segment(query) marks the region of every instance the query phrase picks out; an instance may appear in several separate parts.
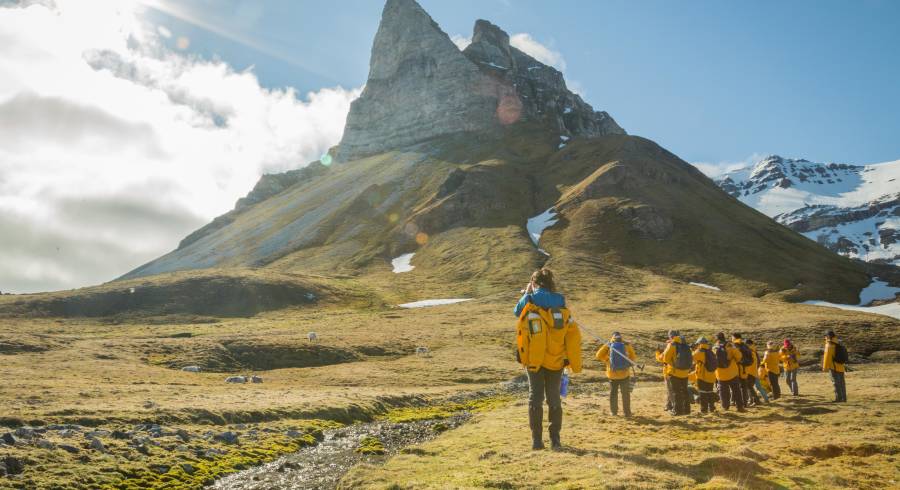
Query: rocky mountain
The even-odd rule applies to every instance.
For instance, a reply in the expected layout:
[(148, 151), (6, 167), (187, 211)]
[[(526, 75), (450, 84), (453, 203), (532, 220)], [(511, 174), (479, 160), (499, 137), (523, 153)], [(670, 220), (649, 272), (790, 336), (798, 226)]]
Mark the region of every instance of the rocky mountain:
[(900, 265), (900, 161), (869, 165), (856, 165), (832, 163), (818, 163), (800, 159), (788, 159), (773, 155), (761, 160), (753, 166), (728, 173), (716, 182), (728, 193), (792, 229), (842, 255), (877, 263)]
[(508, 34), (488, 21), (480, 20), (475, 24), (472, 43), (463, 53), (414, 0), (387, 0), (373, 45), (368, 80), (360, 97), (352, 103), (337, 154), (338, 161), (347, 161), (418, 143), (432, 138), (455, 133), (491, 133), (516, 122), (540, 121), (561, 134), (569, 136), (596, 136), (625, 133), (606, 112), (595, 112), (592, 107), (567, 89), (562, 74), (510, 45)]
[[(631, 269), (661, 275), (683, 282), (699, 282), (738, 294), (796, 299), (816, 299), (855, 304), (860, 290), (872, 282), (863, 267), (797, 234), (729, 196), (695, 168), (650, 140), (625, 134), (607, 113), (597, 112), (566, 88), (562, 75), (509, 45), (507, 33), (487, 21), (476, 21), (472, 44), (461, 52), (414, 0), (388, 0), (373, 47), (369, 82), (348, 115), (346, 131), (330, 166), (315, 163), (302, 172), (267, 177), (232, 211), (191, 235), (175, 250), (125, 275), (126, 280), (150, 280), (186, 270), (247, 270), (354, 281), (351, 290), (372, 290), (388, 301), (449, 297), (472, 298), (510, 292), (534, 268), (547, 263), (573, 288), (621, 288)], [(400, 258), (411, 266), (393, 274), (391, 263)]]

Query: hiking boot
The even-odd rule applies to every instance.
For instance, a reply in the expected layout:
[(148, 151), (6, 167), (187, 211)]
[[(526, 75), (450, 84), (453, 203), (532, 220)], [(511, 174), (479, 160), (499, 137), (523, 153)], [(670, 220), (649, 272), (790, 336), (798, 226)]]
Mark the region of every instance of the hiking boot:
[(738, 407), (737, 412), (742, 413), (744, 413), (748, 411), (744, 408), (739, 408)]
[(562, 449), (562, 447), (561, 443), (559, 439), (555, 439), (551, 440), (551, 450), (557, 451)]
[(625, 418), (629, 418), (632, 417), (632, 413), (630, 412), (625, 412), (624, 415)]
[(545, 449), (545, 447), (542, 441), (540, 440), (534, 440), (533, 442), (532, 449), (535, 450), (541, 450)]

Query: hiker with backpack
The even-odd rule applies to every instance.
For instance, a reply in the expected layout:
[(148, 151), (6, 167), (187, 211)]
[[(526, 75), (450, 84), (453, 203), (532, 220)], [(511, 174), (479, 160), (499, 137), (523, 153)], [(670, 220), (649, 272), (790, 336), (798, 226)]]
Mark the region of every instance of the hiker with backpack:
[[(760, 400), (759, 395), (761, 395), (765, 403), (769, 404), (768, 394), (761, 384), (758, 377), (759, 359), (757, 350), (755, 344), (752, 339), (747, 339), (745, 343), (749, 348), (752, 354), (753, 362), (745, 368), (748, 375), (747, 384), (750, 394), (754, 401), (754, 404), (759, 404)], [(756, 391), (760, 392), (758, 396)]]
[(845, 378), (846, 364), (849, 359), (848, 352), (845, 346), (839, 340), (836, 336), (834, 330), (827, 330), (825, 338), (825, 348), (823, 356), (822, 371), (830, 371), (835, 393), (835, 403), (847, 402)]
[(760, 363), (757, 370), (756, 387), (762, 397), (767, 405), (769, 402), (769, 398), (768, 394), (771, 390), (771, 386), (768, 379), (764, 365), (765, 364)]
[(557, 292), (553, 274), (549, 269), (543, 268), (534, 273), (514, 311), (518, 318), (516, 332), (517, 360), (525, 367), (529, 383), (529, 422), (532, 434), (533, 450), (543, 449), (543, 403), (546, 398), (549, 414), (549, 432), (551, 447), (556, 450), (561, 448), (560, 434), (562, 421), (561, 383), (563, 371), (566, 367), (573, 373), (580, 373), (582, 369), (581, 350), (581, 333), (566, 305), (565, 298)]
[(700, 337), (696, 343), (696, 349), (693, 353), (693, 357), (695, 364), (695, 372), (697, 379), (697, 386), (699, 393), (699, 401), (701, 413), (706, 413), (715, 412), (716, 393), (714, 387), (716, 380), (716, 370), (717, 366), (716, 359), (709, 342), (705, 337)]
[(672, 415), (686, 415), (690, 414), (690, 397), (688, 387), (688, 378), (694, 363), (693, 358), (693, 353), (683, 337), (675, 330), (668, 331), (669, 343), (662, 354), (662, 358), (667, 370), (667, 386), (672, 406)]
[(740, 333), (732, 333), (732, 344), (741, 354), (741, 358), (738, 364), (740, 384), (742, 396), (746, 408), (754, 404), (758, 404), (759, 400), (751, 383), (751, 374), (750, 370), (753, 366), (754, 362), (752, 351), (749, 345), (745, 344)]
[(716, 336), (717, 341), (713, 351), (716, 357), (717, 366), (716, 375), (719, 385), (720, 401), (724, 410), (728, 410), (733, 401), (738, 412), (746, 412), (741, 386), (740, 365), (742, 355), (740, 351), (727, 341), (724, 332), (719, 332)]
[(783, 346), (780, 350), (780, 354), (782, 361), (787, 384), (793, 396), (799, 396), (799, 387), (797, 381), (797, 375), (799, 368), (799, 353), (796, 347), (787, 337), (783, 342)]
[(610, 341), (600, 347), (596, 354), (596, 359), (606, 364), (606, 374), (610, 384), (610, 412), (615, 417), (618, 412), (618, 392), (621, 391), (622, 397), (622, 409), (625, 417), (631, 417), (630, 398), (631, 388), (630, 384), (631, 368), (636, 361), (637, 357), (631, 344), (624, 341), (619, 332), (614, 332)]
[(780, 353), (775, 347), (774, 343), (768, 340), (767, 345), (767, 349), (764, 355), (763, 360), (766, 370), (768, 379), (771, 386), (772, 399), (776, 400), (780, 398), (781, 392), (779, 383), (780, 367), (781, 358)]

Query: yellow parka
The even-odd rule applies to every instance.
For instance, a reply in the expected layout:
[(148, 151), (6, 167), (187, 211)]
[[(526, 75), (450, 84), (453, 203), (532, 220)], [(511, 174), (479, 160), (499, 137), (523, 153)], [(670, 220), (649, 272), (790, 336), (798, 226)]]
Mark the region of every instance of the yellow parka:
[(784, 371), (793, 371), (799, 368), (799, 353), (796, 347), (792, 345), (790, 349), (783, 346), (780, 350), (780, 354), (783, 365)]
[(765, 355), (764, 353), (763, 363), (766, 369), (767, 373), (771, 373), (776, 375), (780, 375), (780, 360), (781, 362), (780, 352), (770, 350), (766, 350)]
[(833, 361), (837, 340), (837, 338), (830, 340), (826, 338), (825, 345), (825, 349), (823, 357), (823, 371), (828, 371), (833, 370), (841, 373), (845, 372), (845, 365), (840, 363), (836, 363)]
[(760, 382), (764, 389), (768, 392), (772, 391), (771, 385), (768, 379), (767, 373), (765, 367), (761, 364), (758, 368), (757, 372), (758, 374), (758, 378)]
[[(612, 339), (610, 342), (600, 347), (595, 356), (597, 360), (606, 364), (606, 374), (609, 380), (618, 380), (628, 378), (630, 375), (630, 367), (622, 370), (612, 370), (610, 359), (610, 343), (614, 341)], [(625, 352), (622, 353), (634, 363), (636, 360), (636, 354), (631, 344), (629, 343), (625, 343)]]
[(724, 368), (716, 368), (716, 378), (722, 382), (727, 382), (739, 376), (740, 372), (740, 368), (739, 364), (742, 357), (741, 352), (730, 344), (726, 344), (725, 347), (727, 354), (728, 366)]
[(714, 356), (713, 355), (708, 343), (701, 343), (696, 351), (694, 351), (693, 356), (695, 364), (695, 371), (697, 379), (709, 383), (715, 383), (716, 379), (715, 371), (706, 371), (706, 355)]
[(663, 354), (664, 351), (659, 351), (658, 349), (655, 353), (655, 357), (658, 363), (662, 364), (662, 371), (663, 377), (664, 379), (668, 377), (668, 368), (664, 361)]
[(567, 359), (569, 369), (574, 373), (580, 373), (582, 369), (581, 348), (581, 336), (580, 331), (569, 310), (564, 307), (551, 309), (543, 309), (529, 302), (522, 310), (517, 323), (517, 352), (520, 363), (530, 371), (534, 372), (543, 367), (550, 370), (562, 370)]
[[(749, 371), (750, 366), (746, 366), (739, 362), (738, 367), (739, 375), (741, 379), (747, 379), (751, 371)], [(741, 352), (739, 345), (743, 345), (743, 339), (733, 339), (733, 344), (738, 351)], [(741, 354), (740, 360), (743, 360), (743, 354)], [(751, 358), (752, 356), (752, 349), (751, 351)]]
[(677, 369), (674, 367), (674, 363), (676, 355), (676, 346), (673, 344), (683, 344), (682, 337), (674, 337), (667, 345), (662, 355), (662, 361), (665, 363), (666, 375), (683, 379), (689, 377), (690, 369)]
[(745, 366), (745, 370), (748, 375), (752, 377), (756, 377), (757, 375), (759, 364), (759, 359), (757, 351), (755, 345), (749, 345), (748, 347), (750, 348), (752, 356), (752, 364)]

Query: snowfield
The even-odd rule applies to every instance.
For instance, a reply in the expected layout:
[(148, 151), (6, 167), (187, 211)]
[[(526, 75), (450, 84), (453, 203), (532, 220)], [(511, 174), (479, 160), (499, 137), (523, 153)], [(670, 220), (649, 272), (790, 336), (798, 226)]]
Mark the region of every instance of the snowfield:
[(418, 308), (435, 306), (446, 305), (464, 302), (473, 300), (471, 298), (458, 298), (454, 299), (432, 299), (424, 300), (408, 303), (398, 305), (402, 308)]
[(413, 270), (416, 266), (411, 265), (411, 260), (416, 253), (408, 253), (399, 256), (393, 259), (391, 263), (393, 268), (393, 273), (400, 273), (409, 272)]
[(868, 261), (879, 261), (900, 265), (900, 160), (870, 165), (859, 165), (811, 162), (803, 159), (788, 159), (772, 155), (749, 167), (727, 173), (715, 182), (725, 191), (749, 205), (809, 238), (843, 255)]
[(527, 220), (526, 228), (535, 246), (538, 246), (542, 234), (545, 229), (552, 226), (558, 222), (555, 209), (552, 207), (540, 214)]
[(838, 304), (822, 301), (806, 301), (803, 304), (836, 308), (848, 310), (865, 312), (889, 316), (900, 319), (900, 303), (896, 302), (877, 306), (865, 306), (876, 300), (887, 300), (895, 298), (896, 294), (900, 294), (900, 288), (889, 286), (886, 281), (881, 281), (877, 278), (873, 278), (872, 283), (860, 292), (860, 303), (857, 305), (850, 305)]

